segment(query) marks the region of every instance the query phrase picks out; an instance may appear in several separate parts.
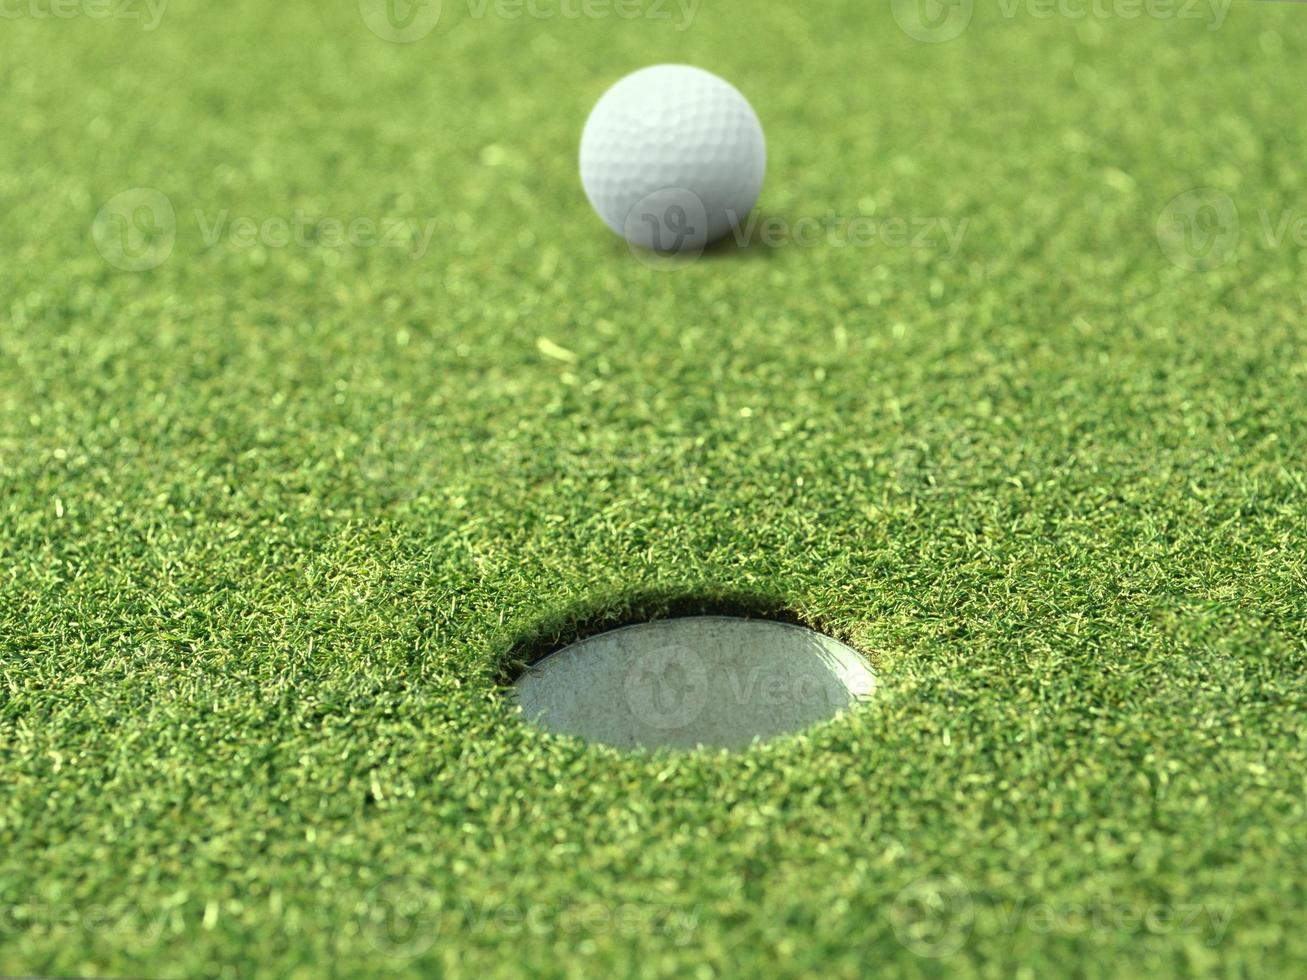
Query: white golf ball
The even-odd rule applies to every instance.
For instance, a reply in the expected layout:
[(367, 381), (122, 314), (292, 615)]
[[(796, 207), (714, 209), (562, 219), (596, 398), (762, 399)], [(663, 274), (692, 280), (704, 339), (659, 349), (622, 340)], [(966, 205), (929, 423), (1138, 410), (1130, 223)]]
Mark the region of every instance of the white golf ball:
[(659, 65), (642, 69), (619, 80), (602, 96), (588, 118), (580, 141), (581, 182), (592, 205), (609, 227), (635, 245), (659, 251), (678, 252), (698, 249), (723, 236), (744, 219), (757, 201), (764, 179), (766, 151), (762, 126), (748, 101), (731, 84), (707, 71), (687, 65)]

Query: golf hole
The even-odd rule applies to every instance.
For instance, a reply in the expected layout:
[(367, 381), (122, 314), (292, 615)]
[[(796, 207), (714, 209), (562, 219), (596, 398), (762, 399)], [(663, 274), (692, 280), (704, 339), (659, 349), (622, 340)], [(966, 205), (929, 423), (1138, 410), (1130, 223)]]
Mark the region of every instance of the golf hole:
[(862, 655), (839, 641), (804, 627), (776, 621), (719, 616), (692, 616), (651, 621), (591, 635), (560, 649), (527, 668), (513, 685), (524, 719), (549, 733), (569, 735), (624, 749), (738, 749), (809, 728), (870, 697), (875, 675)]

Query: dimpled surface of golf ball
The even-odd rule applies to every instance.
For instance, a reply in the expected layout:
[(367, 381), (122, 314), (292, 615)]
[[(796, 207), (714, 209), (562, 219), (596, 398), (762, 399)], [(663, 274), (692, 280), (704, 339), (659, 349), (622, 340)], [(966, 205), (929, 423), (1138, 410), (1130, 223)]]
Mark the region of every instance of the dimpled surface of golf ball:
[(696, 249), (724, 236), (745, 219), (761, 192), (767, 153), (761, 124), (746, 98), (728, 82), (702, 69), (684, 65), (658, 65), (638, 70), (615, 83), (599, 100), (585, 124), (580, 147), (581, 181), (591, 204), (610, 228), (636, 246), (673, 253)]

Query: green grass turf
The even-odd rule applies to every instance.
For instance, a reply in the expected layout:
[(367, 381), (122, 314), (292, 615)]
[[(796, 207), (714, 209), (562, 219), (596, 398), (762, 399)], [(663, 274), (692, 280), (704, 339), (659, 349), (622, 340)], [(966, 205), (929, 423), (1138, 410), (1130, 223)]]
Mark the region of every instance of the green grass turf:
[[(6, 18), (0, 42), (0, 481), (0, 973), (170, 976), (535, 975), (1288, 976), (1307, 958), (1305, 789), (1307, 249), (1262, 227), (1307, 218), (1306, 6), (1240, 2), (1225, 19), (1034, 16), (979, 0), (971, 27), (948, 44), (912, 41), (883, 4), (704, 0), (686, 31), (672, 19), (510, 19), (449, 0), (436, 31), (406, 46), (370, 34), (355, 4), (274, 4), (170, 4), (155, 31), (125, 19)], [(769, 610), (819, 626), (869, 653), (884, 681), (872, 706), (812, 732), (735, 756), (632, 757), (527, 730), (498, 686), (516, 660), (602, 624), (695, 606)], [(734, 81), (759, 109), (771, 146), (764, 216), (966, 220), (961, 247), (730, 245), (678, 270), (641, 265), (589, 210), (575, 172), (579, 127), (600, 92), (629, 69), (665, 60), (701, 64)], [(101, 258), (89, 229), (104, 202), (135, 186), (166, 194), (176, 213), (175, 247), (157, 269), (124, 273)], [(205, 240), (220, 220), (293, 218), (434, 221), (429, 250)], [(1244, 224), (1230, 262), (1195, 273), (1168, 261), (1154, 230), (1170, 199), (1200, 185), (1228, 193)]]

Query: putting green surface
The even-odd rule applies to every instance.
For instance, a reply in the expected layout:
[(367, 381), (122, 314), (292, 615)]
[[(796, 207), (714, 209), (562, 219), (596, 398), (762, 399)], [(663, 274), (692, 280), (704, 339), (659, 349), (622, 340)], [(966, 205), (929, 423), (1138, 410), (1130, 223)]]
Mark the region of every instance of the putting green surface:
[[(705, 0), (696, 6), (442, 4), (405, 21), (365, 3), (273, 5), (245, 2), (151, 8), (12, 6), (0, 35), (0, 586), (0, 974), (319, 977), (334, 975), (1289, 976), (1307, 957), (1306, 934), (1307, 300), (1307, 6), (1251, 2), (1149, 15), (981, 0), (956, 6), (889, 4)], [(737, 755), (630, 756), (529, 730), (503, 695), (515, 665), (589, 630), (672, 611), (765, 612), (818, 627), (866, 653), (880, 673), (873, 703), (816, 730)], [(697, 63), (733, 81), (755, 106), (769, 136), (769, 178), (748, 238), (671, 269), (635, 257), (589, 210), (575, 170), (579, 131), (594, 100), (625, 72), (655, 62)], [(427, 31), (406, 45), (378, 34)]]

